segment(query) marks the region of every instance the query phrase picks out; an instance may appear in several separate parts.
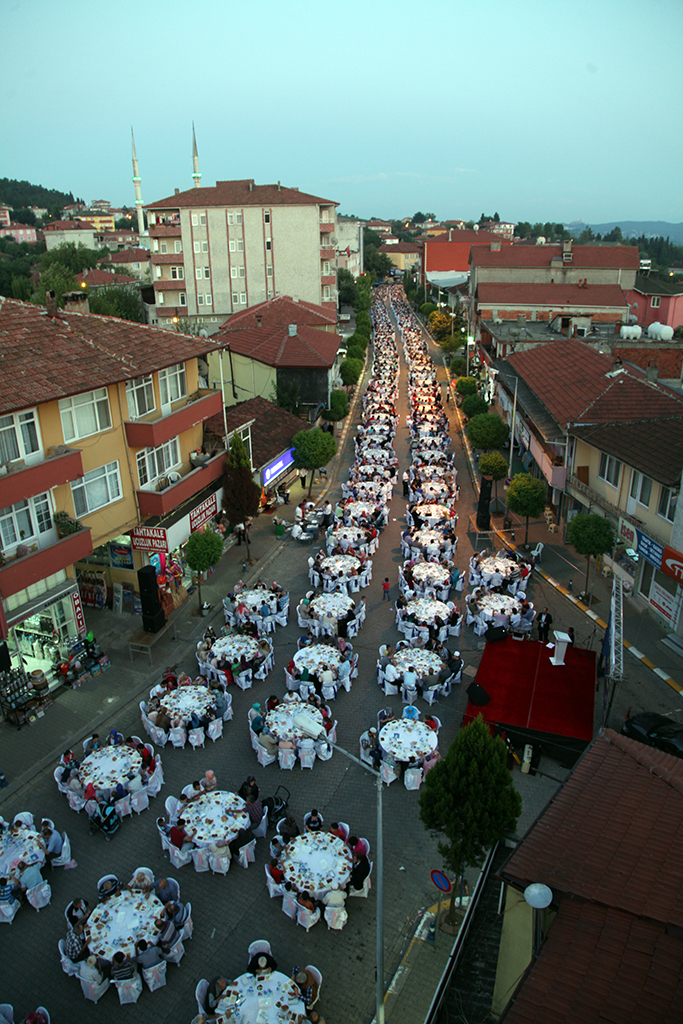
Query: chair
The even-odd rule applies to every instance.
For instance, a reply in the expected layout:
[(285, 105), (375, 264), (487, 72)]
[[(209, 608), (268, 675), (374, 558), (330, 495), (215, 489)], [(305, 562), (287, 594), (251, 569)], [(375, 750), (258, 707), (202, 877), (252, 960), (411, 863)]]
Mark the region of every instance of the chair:
[[(307, 812), (304, 816), (303, 820), (304, 828), (305, 830), (309, 821), (311, 817), (311, 812)], [(324, 823), (324, 819), (322, 815), (318, 815), (323, 823)]]
[(44, 880), (26, 891), (26, 896), (27, 900), (37, 911), (49, 905), (51, 898), (51, 888), (48, 882)]
[(280, 883), (278, 883), (273, 879), (269, 865), (264, 865), (267, 886), (270, 898), (274, 898), (278, 896), (284, 896), (285, 892), (284, 886)]
[(247, 870), (249, 863), (255, 863), (255, 855), (256, 839), (254, 839), (240, 848), (238, 858), (237, 857), (239, 864)]
[(316, 758), (315, 746), (312, 744), (310, 748), (301, 746), (298, 751), (298, 755), (301, 766), (301, 768), (308, 768), (312, 769), (314, 766)]
[(284, 890), (283, 894), (282, 909), (291, 919), (296, 919), (299, 906), (295, 894), (292, 892)]
[(171, 824), (175, 824), (178, 817), (178, 809), (179, 801), (174, 795), (170, 795), (166, 798), (165, 805), (165, 809)]
[(7, 1024), (14, 1024), (14, 1010), (12, 1004), (4, 1003), (0, 1003), (0, 1020), (7, 1021)]
[(419, 710), (412, 704), (408, 704), (403, 710), (402, 714), (402, 718), (411, 721), (415, 721), (419, 720), (420, 714)]
[(59, 867), (65, 867), (69, 865), (72, 859), (71, 854), (71, 843), (65, 831), (62, 835), (62, 850), (59, 857), (53, 859), (50, 863), (52, 868)]
[(321, 912), (319, 908), (314, 911), (307, 910), (308, 909), (297, 904), (296, 919), (298, 924), (305, 928), (307, 932), (320, 920)]
[(179, 965), (180, 961), (186, 952), (181, 938), (169, 951), (168, 953), (163, 955), (164, 959), (167, 963), (174, 963)]
[(132, 815), (131, 794), (126, 794), (126, 796), (114, 802), (114, 805), (117, 816), (121, 819), (128, 815)]
[(160, 756), (157, 754), (155, 769), (147, 785), (147, 790), (148, 796), (155, 798), (161, 790), (164, 782), (163, 769)]
[(210, 722), (210, 723), (207, 729), (207, 736), (214, 742), (223, 735), (223, 718), (219, 718)]
[(177, 868), (180, 868), (188, 864), (192, 861), (191, 851), (181, 851), (173, 844), (169, 842), (168, 848), (169, 858), (173, 866)]
[(330, 742), (329, 739), (322, 739), (315, 741), (314, 747), (317, 758), (324, 761), (331, 759), (334, 749), (332, 742)]
[(235, 676), (235, 681), (240, 689), (245, 690), (252, 687), (252, 669), (248, 669), (243, 672)]
[(164, 961), (152, 967), (142, 970), (142, 976), (150, 991), (152, 992), (166, 985), (166, 981), (167, 963)]
[(226, 710), (223, 715), (223, 721), (226, 722), (232, 720), (234, 714), (232, 706), (232, 694), (225, 693), (226, 706)]
[(406, 789), (411, 790), (419, 790), (422, 782), (422, 768), (407, 768), (404, 774), (404, 784)]
[(442, 724), (439, 718), (435, 716), (431, 716), (432, 720), (436, 725), (436, 732), (438, 733), (441, 728)]
[(374, 762), (370, 756), (367, 748), (363, 745), (363, 741), (368, 739), (369, 733), (367, 730), (361, 735), (359, 743), (360, 747), (359, 754), (360, 760), (374, 767)]
[(209, 859), (209, 866), (212, 873), (226, 875), (230, 868), (231, 860), (227, 857), (222, 857), (210, 854)]
[(112, 983), (116, 988), (118, 993), (120, 1005), (136, 1003), (143, 990), (143, 985), (141, 976), (137, 973), (132, 978), (123, 980), (113, 980)]
[(148, 730), (148, 734), (154, 743), (159, 747), (165, 746), (169, 739), (169, 733), (166, 732), (152, 723), (151, 722)]
[(61, 764), (54, 769), (53, 774), (54, 779), (57, 784), (58, 788), (61, 793), (67, 794), (69, 793), (69, 789), (65, 784), (61, 782), (61, 776), (64, 769), (64, 766)]
[(414, 687), (410, 687), (403, 684), (401, 687), (401, 698), (403, 703), (411, 705), (418, 699), (417, 689)]
[(208, 662), (205, 662), (200, 659), (199, 654), (195, 652), (200, 676), (207, 678), (211, 675), (211, 667)]
[(187, 740), (187, 730), (182, 726), (177, 727), (172, 727), (170, 730), (170, 739), (173, 747), (178, 748), (184, 747)]
[(110, 985), (110, 979), (104, 978), (102, 982), (98, 984), (88, 980), (79, 977), (82, 990), (84, 997), (96, 1004), (102, 996), (106, 992)]
[(209, 983), (207, 979), (201, 979), (197, 984), (195, 991), (195, 997), (199, 1014), (207, 1015), (206, 1001), (209, 989)]
[(257, 757), (258, 763), (262, 766), (266, 766), (278, 760), (277, 755), (269, 753), (261, 744), (257, 743)]
[(380, 773), (381, 781), (387, 785), (389, 785), (398, 778), (391, 765), (386, 762), (382, 762), (380, 766)]
[(20, 812), (15, 815), (13, 821), (13, 826), (20, 822), (35, 832), (34, 818), (31, 812)]
[(195, 749), (201, 746), (203, 749), (205, 742), (205, 730), (202, 726), (198, 728), (189, 730), (188, 736), (191, 746)]
[(149, 808), (149, 798), (147, 790), (143, 789), (130, 795), (132, 810), (137, 814), (141, 813), (144, 810)]
[(210, 870), (209, 859), (209, 851), (207, 846), (202, 848), (195, 848), (190, 851), (191, 856), (194, 866), (195, 872), (204, 872)]
[(423, 690), (423, 698), (427, 704), (432, 705), (438, 702), (439, 696), (440, 686), (436, 686)]
[(544, 542), (538, 542), (536, 546), (531, 550), (531, 554), (535, 560), (535, 561), (540, 563), (542, 559), (541, 558), (542, 552), (544, 548)]
[(360, 890), (349, 889), (348, 897), (368, 898), (369, 891), (371, 888), (370, 874), (371, 875), (374, 862), (370, 862), (370, 873), (364, 881), (363, 886)]
[(284, 770), (292, 770), (296, 762), (296, 752), (294, 749), (286, 748), (280, 748), (278, 751), (278, 760), (280, 768)]
[(314, 1000), (309, 1005), (307, 1009), (310, 1010), (319, 1000), (323, 979), (320, 971), (312, 965), (308, 964), (305, 968), (314, 979), (317, 985), (317, 994)]
[(385, 696), (393, 696), (398, 695), (399, 691), (398, 683), (391, 682), (385, 679), (384, 683), (382, 688)]
[[(65, 949), (65, 939), (60, 939), (58, 943), (58, 947), (60, 955), (60, 960), (62, 969), (67, 976), (78, 976), (79, 972), (79, 964), (74, 963), (67, 955)], [(1, 1007), (0, 1009), (0, 1019), (1, 1017)]]
[(322, 686), (322, 694), (324, 700), (332, 700), (336, 699), (337, 692), (336, 687), (332, 684), (328, 685), (326, 684)]
[(266, 940), (256, 940), (249, 945), (247, 963), (249, 963), (253, 957), (259, 954), (263, 954), (272, 955), (271, 944)]
[(20, 904), (17, 900), (13, 900), (8, 903), (0, 903), (0, 923), (12, 923), (14, 917), (19, 910)]
[(191, 902), (188, 901), (186, 905), (187, 911), (187, 915), (181, 934), (181, 940), (191, 939), (193, 934), (193, 930), (192, 907)]
[(266, 808), (263, 813), (261, 820), (258, 825), (252, 829), (253, 836), (258, 838), (267, 836), (266, 835), (268, 824), (268, 809)]

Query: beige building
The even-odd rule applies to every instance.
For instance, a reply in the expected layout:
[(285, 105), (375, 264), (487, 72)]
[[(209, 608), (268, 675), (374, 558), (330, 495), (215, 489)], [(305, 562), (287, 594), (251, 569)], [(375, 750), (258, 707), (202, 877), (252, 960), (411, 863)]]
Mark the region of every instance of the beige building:
[(412, 270), (419, 267), (421, 259), (422, 247), (414, 243), (399, 242), (395, 242), (390, 244), (385, 243), (379, 248), (379, 252), (388, 256), (394, 265), (396, 267), (402, 271), (408, 270)]
[(47, 250), (49, 251), (63, 244), (71, 243), (91, 249), (97, 248), (96, 230), (90, 222), (75, 220), (55, 221), (46, 225), (43, 230)]
[(81, 214), (74, 214), (74, 219), (92, 223), (98, 233), (111, 232), (115, 231), (115, 219), (113, 214), (93, 211), (87, 211)]

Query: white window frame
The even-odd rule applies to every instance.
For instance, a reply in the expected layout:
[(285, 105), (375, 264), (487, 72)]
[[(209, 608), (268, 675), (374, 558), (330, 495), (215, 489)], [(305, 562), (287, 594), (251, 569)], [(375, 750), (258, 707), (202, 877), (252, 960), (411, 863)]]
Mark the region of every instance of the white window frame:
[(171, 266), (171, 279), (176, 280), (184, 280), (184, 266)]
[(234, 225), (234, 213), (229, 212), (227, 216), (228, 224), (230, 225)]
[(156, 410), (156, 403), (152, 375), (145, 375), (126, 382), (125, 386), (130, 420), (136, 420)]
[(181, 465), (179, 438), (175, 437), (155, 448), (146, 448), (139, 451), (136, 456), (138, 479), (140, 488), (147, 487), (154, 484), (172, 470)]
[(0, 510), (0, 546), (5, 553), (9, 553), (21, 543), (30, 543), (41, 534), (48, 532), (53, 527), (49, 498), (47, 493), (42, 493)]
[(247, 300), (246, 292), (241, 292), (240, 295), (240, 304), (246, 304)]
[(647, 508), (649, 507), (652, 493), (652, 479), (633, 469), (630, 490), (630, 496), (639, 504)]
[(182, 253), (182, 241), (180, 240), (175, 240), (174, 243), (174, 252), (177, 253)]
[(197, 280), (201, 280), (202, 276), (202, 271), (201, 267), (196, 267), (196, 278)]
[(242, 224), (243, 217), (242, 219), (242, 213), (236, 213), (235, 218), (235, 222), (238, 226)]
[(231, 269), (231, 278), (233, 278), (234, 279), (238, 277), (238, 269), (236, 266), (232, 266)]
[(118, 461), (114, 461), (86, 473), (77, 481), (70, 483), (77, 519), (115, 502), (123, 497)]
[(622, 463), (612, 456), (602, 452), (601, 454), (598, 475), (599, 478), (614, 488), (618, 487), (619, 479), (621, 471)]
[(229, 240), (229, 251), (231, 252), (235, 252), (236, 250), (236, 242), (234, 239), (230, 239), (232, 240)]
[(208, 305), (212, 305), (212, 294), (210, 293), (206, 293), (205, 296), (205, 304)]
[(198, 241), (194, 241), (193, 246), (195, 254), (196, 253), (200, 253), (201, 249), (200, 242)]
[(199, 218), (199, 222), (200, 226), (205, 226), (207, 221), (206, 213), (200, 213)]
[(158, 292), (156, 296), (156, 303), (160, 305), (165, 303), (164, 293), (162, 292)]
[[(112, 420), (107, 387), (59, 400), (59, 408), (63, 434), (65, 442), (76, 440), (102, 432), (112, 428)], [(83, 411), (90, 419), (91, 423), (78, 423), (79, 411)], [(93, 423), (95, 424), (94, 429), (87, 429)]]
[(270, 222), (270, 212), (268, 211), (264, 211), (264, 223), (269, 224)]
[(207, 253), (208, 251), (208, 242), (207, 240), (203, 240), (201, 244), (201, 249), (202, 253)]
[(194, 214), (191, 214), (191, 220), (192, 226), (198, 226), (198, 216), (196, 213), (192, 213)]
[[(14, 444), (0, 447), (0, 465), (4, 462), (12, 462), (41, 452), (42, 448), (37, 415), (35, 408), (17, 413), (10, 413), (6, 415), (0, 416), (1, 433), (13, 436)], [(35, 434), (35, 448), (29, 446), (33, 444), (31, 438), (31, 423)], [(3, 450), (8, 456), (11, 454), (10, 449), (16, 449), (17, 454), (7, 458), (3, 458)]]
[(662, 485), (660, 491), (658, 501), (657, 515), (664, 519), (668, 522), (673, 523), (675, 515), (676, 505), (678, 497), (678, 492)]
[(162, 240), (160, 244), (160, 251), (162, 254), (166, 254), (167, 250), (167, 242)]
[(651, 299), (651, 303), (650, 303), (652, 308), (659, 308), (661, 304), (661, 296), (652, 296)]
[(266, 238), (266, 248), (267, 252), (272, 250), (272, 239), (270, 238)]

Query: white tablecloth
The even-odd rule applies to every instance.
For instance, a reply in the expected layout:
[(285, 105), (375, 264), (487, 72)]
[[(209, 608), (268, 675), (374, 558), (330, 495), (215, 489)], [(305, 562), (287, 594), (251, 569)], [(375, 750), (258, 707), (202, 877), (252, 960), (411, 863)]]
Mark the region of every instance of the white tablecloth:
[(277, 596), (270, 590), (260, 589), (246, 590), (236, 597), (237, 604), (241, 600), (249, 607), (252, 612), (260, 613), (261, 608), (265, 601), (268, 605), (270, 609), (270, 613), (273, 614), (277, 611)]
[(418, 514), (422, 522), (426, 522), (431, 527), (437, 525), (450, 517), (450, 513), (448, 508), (442, 504), (430, 503), (423, 503), (415, 506), (411, 511)]
[(227, 986), (224, 996), (219, 1002), (217, 1008), (217, 1024), (281, 1024), (295, 1024), (305, 1016), (305, 1008), (298, 988), (292, 979), (278, 971), (255, 975), (248, 973), (238, 977)]
[(344, 517), (353, 520), (358, 520), (362, 518), (370, 519), (375, 513), (377, 507), (375, 503), (363, 501), (353, 501), (344, 507)]
[(331, 536), (335, 544), (345, 539), (349, 541), (352, 547), (368, 544), (370, 541), (367, 537), (365, 529), (350, 525), (346, 526), (336, 527), (332, 532)]
[(154, 922), (163, 915), (164, 907), (160, 900), (152, 894), (145, 896), (138, 892), (123, 891), (119, 896), (113, 896), (95, 906), (88, 920), (86, 931), (86, 940), (92, 954), (111, 962), (115, 953), (119, 951), (134, 958), (136, 954), (135, 943), (143, 939), (150, 945), (156, 945), (159, 932)]
[(414, 544), (421, 547), (427, 547), (433, 544), (440, 546), (444, 539), (443, 534), (437, 530), (431, 529), (420, 529), (411, 533), (410, 540), (410, 545)]
[(412, 575), (414, 580), (428, 586), (435, 586), (441, 588), (446, 586), (450, 586), (450, 572), (440, 564), (425, 562), (416, 563), (412, 568)]
[(407, 761), (411, 758), (422, 759), (437, 747), (437, 734), (421, 721), (413, 722), (403, 719), (388, 723), (382, 728), (379, 735), (379, 739), (382, 749), (400, 761)]
[(318, 617), (331, 613), (337, 619), (344, 615), (347, 611), (353, 607), (355, 602), (349, 597), (343, 594), (337, 593), (319, 595), (310, 602), (310, 607)]
[(181, 717), (185, 721), (189, 720), (192, 710), (201, 718), (209, 707), (215, 706), (215, 695), (205, 685), (193, 684), (191, 685), (184, 685), (165, 695), (161, 698), (161, 703), (171, 718)]
[(303, 738), (304, 734), (301, 729), (294, 725), (294, 716), (303, 715), (309, 720), (314, 731), (319, 732), (323, 725), (323, 717), (321, 711), (313, 706), (298, 699), (295, 700), (291, 698), (280, 704), (274, 709), (267, 712), (265, 720), (268, 730), (279, 740), (299, 740)]
[(362, 458), (359, 452), (358, 460), (366, 463), (397, 464), (397, 458), (394, 451), (389, 448), (386, 449), (382, 448), (372, 447), (368, 446), (362, 449)]
[(126, 783), (128, 773), (141, 774), (142, 758), (136, 751), (125, 745), (114, 747), (105, 747), (92, 752), (82, 763), (78, 771), (79, 778), (84, 788), (91, 782), (97, 790), (114, 789), (119, 782)]
[(189, 832), (195, 833), (193, 839), (198, 847), (205, 847), (220, 839), (230, 842), (241, 828), (245, 829), (249, 827), (249, 817), (244, 800), (236, 794), (228, 791), (212, 791), (204, 794), (183, 809), (182, 816)]
[(436, 653), (418, 648), (406, 649), (405, 648), (396, 652), (391, 660), (401, 674), (406, 671), (410, 665), (414, 666), (417, 675), (422, 678), (426, 675), (439, 673), (442, 669), (444, 664)]
[(479, 564), (479, 571), (483, 578), (489, 578), (496, 572), (500, 573), (504, 578), (508, 578), (512, 572), (520, 570), (517, 563), (502, 555), (494, 555), (481, 560)]
[(434, 623), (435, 618), (439, 616), (445, 623), (451, 611), (446, 604), (441, 601), (421, 598), (417, 598), (408, 602), (404, 609), (404, 618), (414, 614), (418, 624), (423, 624), (428, 625)]
[(14, 836), (6, 829), (0, 838), (0, 876), (13, 876), (15, 868), (19, 861), (25, 861), (27, 865), (39, 864), (41, 866), (45, 864), (45, 853), (40, 835), (36, 832), (25, 827), (21, 827)]
[(485, 610), (491, 614), (500, 611), (509, 616), (516, 610), (520, 608), (521, 602), (518, 600), (507, 595), (499, 594), (485, 594), (478, 597), (477, 602), (481, 610)]
[(334, 555), (322, 559), (320, 565), (321, 570), (334, 578), (357, 575), (360, 567), (360, 561), (353, 556), (345, 555)]
[(215, 642), (212, 649), (212, 654), (229, 657), (237, 662), (244, 653), (247, 662), (251, 661), (259, 652), (259, 643), (254, 638), (244, 635), (233, 635), (225, 637), (219, 637)]
[(297, 837), (289, 842), (281, 853), (280, 862), (286, 878), (299, 893), (306, 891), (312, 896), (319, 899), (326, 893), (333, 889), (343, 888), (348, 882), (352, 864), (351, 852), (343, 840), (328, 833), (308, 833)]
[(333, 670), (337, 668), (341, 660), (341, 654), (337, 648), (326, 644), (314, 644), (298, 651), (294, 656), (294, 662), (300, 670), (305, 667), (311, 672), (317, 673), (320, 669), (321, 665), (327, 663)]

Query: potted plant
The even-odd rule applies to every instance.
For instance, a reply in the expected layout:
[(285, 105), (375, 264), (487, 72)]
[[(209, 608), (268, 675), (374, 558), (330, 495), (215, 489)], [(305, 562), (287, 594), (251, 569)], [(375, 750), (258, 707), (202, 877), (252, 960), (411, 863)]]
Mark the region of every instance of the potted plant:
[(83, 528), (81, 523), (77, 520), (69, 516), (66, 512), (60, 511), (53, 514), (53, 522), (60, 538), (65, 537), (79, 531)]

